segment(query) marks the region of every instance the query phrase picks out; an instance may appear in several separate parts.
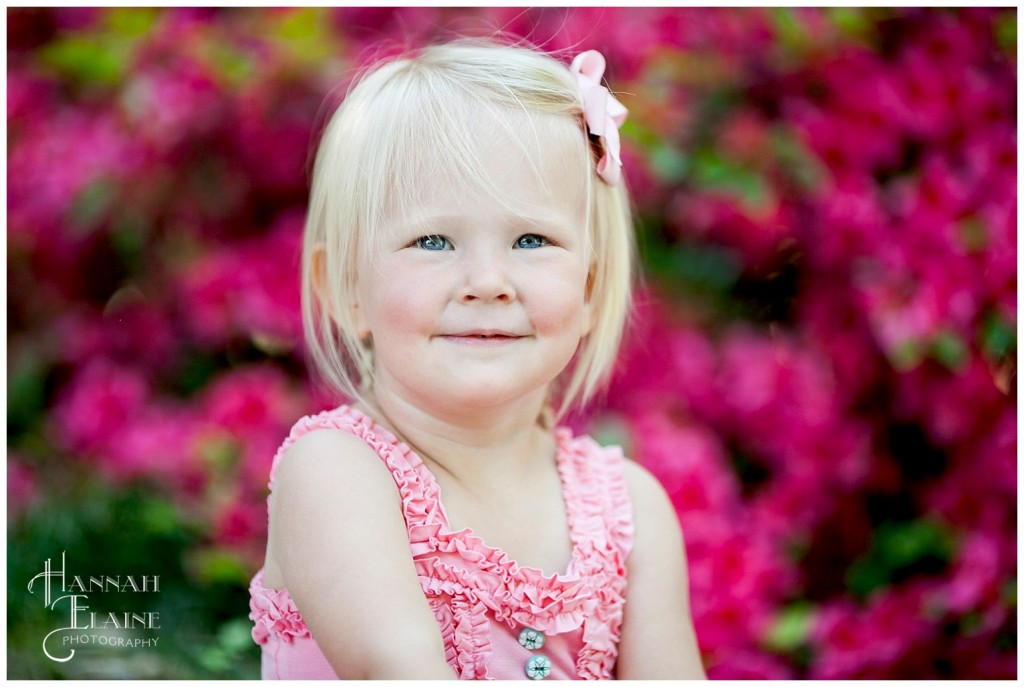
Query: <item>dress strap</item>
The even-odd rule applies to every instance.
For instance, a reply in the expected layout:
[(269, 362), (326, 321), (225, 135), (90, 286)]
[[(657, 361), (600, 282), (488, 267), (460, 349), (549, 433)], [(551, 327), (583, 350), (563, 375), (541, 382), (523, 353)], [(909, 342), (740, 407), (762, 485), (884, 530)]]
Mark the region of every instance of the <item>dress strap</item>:
[(618, 446), (603, 447), (587, 436), (566, 439), (566, 455), (561, 466), (566, 487), (565, 496), (572, 529), (588, 539), (600, 550), (617, 553), (614, 557), (623, 563), (632, 549), (634, 532), (632, 507), (624, 475), (625, 457)]
[(425, 479), (421, 458), (385, 428), (375, 423), (370, 417), (350, 406), (342, 405), (337, 408), (302, 418), (294, 424), (288, 436), (280, 446), (273, 459), (268, 486), (272, 492), (277, 467), (287, 451), (299, 438), (313, 431), (326, 429), (345, 431), (358, 437), (377, 453), (392, 474), (400, 493), (407, 526), (410, 530), (428, 528), (444, 523), (437, 485), (431, 480)]

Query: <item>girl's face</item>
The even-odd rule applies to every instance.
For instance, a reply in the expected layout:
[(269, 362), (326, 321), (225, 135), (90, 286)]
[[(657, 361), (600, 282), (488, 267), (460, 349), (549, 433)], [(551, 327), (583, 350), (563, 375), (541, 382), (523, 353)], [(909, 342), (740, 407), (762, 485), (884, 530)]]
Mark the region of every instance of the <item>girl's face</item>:
[(418, 407), (449, 415), (510, 406), (520, 402), (543, 402), (554, 379), (565, 369), (592, 323), (587, 293), (588, 257), (585, 222), (585, 184), (573, 153), (540, 123), (535, 144), (520, 144), (483, 123), (476, 139), (486, 148), (481, 156), (488, 181), (500, 190), (504, 203), (451, 175), (424, 178), (419, 199), (380, 232), (380, 244), (372, 264), (361, 266), (354, 316), (361, 335), (372, 335), (375, 371), (374, 395), (390, 395)]

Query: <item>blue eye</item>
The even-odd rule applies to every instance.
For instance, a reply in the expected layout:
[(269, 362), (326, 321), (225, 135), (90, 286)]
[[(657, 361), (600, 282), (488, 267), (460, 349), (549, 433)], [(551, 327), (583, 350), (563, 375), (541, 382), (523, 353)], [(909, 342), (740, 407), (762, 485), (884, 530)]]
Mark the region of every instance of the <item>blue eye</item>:
[(533, 234), (525, 234), (517, 239), (515, 243), (516, 248), (530, 249), (539, 248), (548, 245), (549, 243), (547, 239), (539, 235)]
[(445, 237), (438, 235), (430, 235), (419, 238), (412, 244), (427, 251), (439, 251), (448, 250), (452, 248), (451, 242)]

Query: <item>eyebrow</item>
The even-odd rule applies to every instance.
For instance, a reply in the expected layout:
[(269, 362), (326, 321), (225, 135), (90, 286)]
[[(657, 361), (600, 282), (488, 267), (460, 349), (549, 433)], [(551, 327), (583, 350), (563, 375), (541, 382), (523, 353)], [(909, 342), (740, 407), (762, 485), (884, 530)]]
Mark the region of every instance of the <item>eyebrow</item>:
[[(553, 229), (571, 227), (576, 224), (557, 213), (536, 213), (532, 214), (520, 213), (507, 213), (503, 216), (511, 224), (518, 227), (529, 228)], [(458, 227), (466, 224), (469, 216), (458, 213), (436, 213), (432, 214), (414, 214), (398, 218), (394, 221), (395, 225), (406, 227), (416, 227), (433, 228), (443, 226), (453, 226)]]

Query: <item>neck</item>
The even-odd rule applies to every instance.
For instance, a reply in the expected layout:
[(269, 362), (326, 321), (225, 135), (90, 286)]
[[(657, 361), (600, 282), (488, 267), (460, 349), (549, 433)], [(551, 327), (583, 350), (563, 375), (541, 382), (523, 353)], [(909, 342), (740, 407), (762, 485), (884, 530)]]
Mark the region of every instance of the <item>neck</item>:
[(369, 397), (361, 409), (407, 444), (436, 472), (441, 472), (458, 483), (484, 488), (514, 480), (534, 467), (533, 461), (547, 461), (553, 450), (550, 428), (545, 421), (546, 394), (524, 400), (511, 406), (467, 410), (463, 409), (426, 408), (394, 395), (377, 393)]

